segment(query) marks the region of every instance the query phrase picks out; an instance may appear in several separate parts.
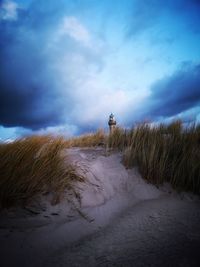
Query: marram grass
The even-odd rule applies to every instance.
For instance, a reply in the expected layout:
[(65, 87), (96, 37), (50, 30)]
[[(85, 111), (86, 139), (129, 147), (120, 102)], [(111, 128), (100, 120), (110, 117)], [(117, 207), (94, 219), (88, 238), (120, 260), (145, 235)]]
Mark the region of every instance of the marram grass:
[(110, 137), (108, 141), (111, 147), (117, 148), (123, 151), (123, 161), (126, 167), (138, 166), (141, 174), (148, 181), (155, 184), (161, 184), (164, 182), (170, 182), (175, 189), (180, 190), (191, 191), (200, 195), (200, 126), (194, 124), (184, 128), (180, 121), (176, 121), (167, 126), (162, 124), (153, 127), (147, 124), (142, 124), (137, 126), (129, 131), (117, 128)]
[(99, 130), (95, 133), (86, 134), (76, 137), (75, 137), (66, 141), (67, 146), (72, 147), (96, 147), (94, 146), (104, 145), (106, 141), (106, 136), (103, 130)]
[(3, 207), (25, 203), (30, 200), (35, 196), (39, 194), (44, 194), (48, 192), (55, 192), (55, 197), (54, 201), (57, 201), (65, 189), (72, 189), (74, 181), (81, 181), (84, 179), (78, 175), (75, 170), (68, 162), (65, 153), (61, 153), (66, 146), (66, 141), (62, 138), (54, 138), (50, 136), (32, 136), (7, 144), (0, 144), (0, 206)]
[(158, 185), (168, 181), (175, 189), (189, 191), (200, 194), (200, 125), (192, 125), (187, 127), (183, 127), (181, 122), (177, 121), (167, 126), (162, 124), (154, 127), (144, 124), (139, 125), (130, 130), (118, 128), (109, 136), (100, 130), (93, 134), (89, 134), (67, 140), (61, 137), (43, 136), (33, 136), (20, 139), (8, 144), (0, 143), (0, 207), (6, 207), (26, 203), (34, 197), (49, 192), (54, 192), (54, 202), (58, 202), (65, 189), (74, 190), (75, 181), (84, 181), (84, 178), (77, 174), (77, 170), (69, 163), (65, 149), (72, 147), (95, 147), (101, 145), (117, 150), (123, 151), (123, 163), (128, 168), (134, 166), (138, 167), (142, 175), (147, 181)]
[(74, 192), (74, 186), (76, 181), (84, 181), (84, 177), (81, 177), (77, 172), (76, 168), (69, 163), (66, 148), (75, 147), (90, 147), (92, 146), (105, 145), (106, 137), (102, 130), (100, 130), (93, 134), (89, 134), (70, 139), (64, 139), (63, 137), (43, 136), (32, 136), (20, 139), (10, 143), (0, 143), (0, 207), (4, 208), (15, 205), (24, 205), (38, 195), (45, 194), (50, 191), (54, 196), (53, 203), (58, 202), (66, 188)]

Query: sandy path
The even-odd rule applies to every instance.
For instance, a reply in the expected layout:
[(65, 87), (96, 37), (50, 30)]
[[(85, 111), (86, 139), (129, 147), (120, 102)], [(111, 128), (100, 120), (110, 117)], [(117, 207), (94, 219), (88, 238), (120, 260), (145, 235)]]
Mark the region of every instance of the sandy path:
[[(57, 251), (47, 264), (50, 266), (189, 266), (199, 266), (200, 260), (199, 252), (200, 244), (200, 227), (196, 217), (195, 206), (176, 201), (176, 207), (174, 207), (174, 200), (169, 201), (166, 197), (159, 201), (155, 200), (145, 201), (127, 210), (118, 218), (106, 227), (100, 230), (94, 234), (76, 242), (72, 245), (64, 247), (61, 251)], [(177, 209), (179, 209), (179, 213), (177, 217)]]
[[(79, 166), (81, 171), (87, 178), (87, 183), (78, 185), (82, 198), (80, 211), (87, 215), (85, 220), (75, 209), (73, 205), (65, 201), (53, 207), (44, 202), (39, 209), (39, 214), (32, 216), (24, 210), (10, 211), (1, 215), (0, 228), (0, 249), (2, 266), (113, 266), (200, 266), (200, 202), (197, 197), (187, 194), (178, 195), (168, 186), (159, 189), (145, 182), (138, 174), (136, 170), (126, 170), (121, 163), (121, 158), (120, 154), (106, 155), (104, 150), (100, 149), (68, 149), (72, 163)], [(74, 203), (78, 208), (78, 202)]]

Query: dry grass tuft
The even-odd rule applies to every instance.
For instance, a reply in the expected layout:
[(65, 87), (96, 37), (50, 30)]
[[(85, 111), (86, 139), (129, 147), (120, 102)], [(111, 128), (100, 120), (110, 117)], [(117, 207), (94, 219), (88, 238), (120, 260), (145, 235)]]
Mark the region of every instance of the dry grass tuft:
[(124, 152), (124, 163), (126, 167), (138, 166), (141, 173), (145, 179), (155, 184), (161, 184), (166, 181), (171, 183), (174, 188), (181, 190), (191, 191), (200, 194), (200, 125), (191, 125), (187, 127), (183, 127), (181, 121), (176, 121), (167, 126), (162, 124), (151, 128), (148, 124), (143, 124), (139, 125), (133, 129), (128, 131), (121, 129), (117, 129), (109, 138), (109, 145), (112, 147), (117, 148)]
[(66, 157), (65, 153), (61, 153), (66, 146), (66, 140), (60, 137), (54, 138), (50, 136), (34, 136), (16, 140), (15, 142), (7, 144), (0, 144), (0, 206), (3, 207), (25, 203), (38, 194), (44, 194), (47, 192), (55, 192), (55, 201), (58, 200), (62, 193), (66, 189), (72, 189), (74, 181), (83, 181), (83, 178), (79, 176), (71, 165), (67, 163)]
[(126, 167), (138, 166), (143, 177), (154, 184), (161, 184), (166, 181), (170, 182), (177, 190), (187, 190), (200, 194), (200, 125), (193, 125), (189, 127), (183, 127), (181, 122), (177, 121), (167, 126), (162, 124), (151, 128), (148, 124), (142, 124), (130, 130), (125, 130), (117, 127), (114, 132), (108, 136), (101, 130), (94, 133), (67, 140), (61, 137), (43, 136), (33, 136), (17, 140), (15, 142), (7, 144), (0, 144), (0, 207), (7, 207), (13, 205), (24, 204), (39, 194), (44, 194), (50, 191), (54, 193), (54, 202), (58, 202), (65, 189), (74, 190), (74, 182), (84, 180), (68, 162), (66, 153), (62, 153), (65, 148), (74, 147), (89, 147), (102, 145), (123, 151), (123, 160)]
[(106, 137), (107, 138), (103, 130), (99, 130), (95, 133), (87, 134), (77, 137), (67, 140), (66, 143), (67, 147), (92, 147), (105, 145), (106, 141)]

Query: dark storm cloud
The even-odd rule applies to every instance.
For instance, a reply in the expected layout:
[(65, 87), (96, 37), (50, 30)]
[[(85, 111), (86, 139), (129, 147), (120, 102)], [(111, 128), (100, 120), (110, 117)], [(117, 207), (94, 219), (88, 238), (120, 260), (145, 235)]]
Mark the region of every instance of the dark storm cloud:
[(28, 10), (18, 10), (17, 19), (0, 20), (0, 27), (1, 36), (0, 43), (0, 124), (7, 126), (22, 126), (32, 128), (38, 128), (47, 125), (53, 125), (61, 121), (60, 120), (59, 111), (62, 112), (62, 106), (58, 106), (56, 102), (57, 98), (55, 94), (55, 89), (54, 74), (49, 76), (48, 63), (48, 59), (43, 51), (45, 51), (44, 47), (46, 44), (45, 36), (49, 29), (44, 25), (48, 19), (48, 23), (52, 22), (51, 11), (44, 12), (41, 2), (40, 10), (37, 10), (34, 3)]
[(6, 11), (3, 5), (4, 1), (0, 1), (0, 31), (1, 35), (0, 40), (0, 125), (7, 126), (20, 126), (35, 129), (67, 122), (66, 113), (70, 116), (70, 112), (74, 104), (73, 89), (74, 91), (73, 83), (70, 81), (71, 77), (69, 73), (65, 74), (63, 69), (69, 69), (70, 62), (61, 63), (64, 57), (69, 57), (78, 51), (86, 61), (90, 61), (95, 64), (99, 59), (90, 50), (83, 47), (67, 35), (57, 40), (56, 34), (58, 33), (59, 26), (62, 22), (64, 18), (72, 13), (75, 14), (78, 7), (84, 10), (84, 6), (78, 1), (66, 1), (62, 0), (58, 2), (53, 0), (43, 0), (39, 1), (32, 1), (26, 10), (17, 6), (16, 11), (6, 15)]
[[(75, 74), (80, 79), (84, 79), (83, 65), (74, 65), (72, 56), (83, 59), (85, 69), (91, 64), (97, 66), (95, 67), (101, 69), (101, 61), (99, 58), (86, 43), (87, 33), (78, 20), (70, 15), (76, 15), (79, 10), (83, 11), (86, 7), (81, 1), (65, 1), (43, 0), (39, 1), (31, 1), (29, 6), (25, 9), (20, 8), (20, 6), (11, 6), (9, 10), (6, 10), (5, 5), (6, 1), (0, 1), (0, 31), (1, 35), (0, 40), (0, 125), (9, 127), (14, 126), (19, 126), (34, 129), (38, 129), (64, 123), (74, 123), (70, 115), (73, 110), (75, 100), (76, 102), (77, 88)], [(67, 17), (70, 18), (68, 22), (69, 31), (73, 31), (71, 34), (63, 33), (62, 28), (64, 21)]]
[(141, 112), (141, 118), (157, 119), (161, 117), (165, 118), (174, 116), (178, 114), (186, 111), (192, 108), (198, 107), (200, 103), (200, 65), (196, 65), (184, 64), (180, 70), (175, 73), (171, 76), (163, 79), (155, 83), (151, 88), (151, 95), (148, 99), (144, 105), (146, 108), (145, 112)]
[[(78, 114), (82, 113), (86, 110), (84, 118), (86, 122), (89, 112), (87, 112), (85, 103), (88, 99), (88, 94), (91, 98), (90, 90), (86, 84), (90, 84), (89, 77), (101, 70), (103, 66), (102, 55), (102, 51), (103, 43), (97, 38), (94, 40), (84, 23), (80, 18), (82, 14), (88, 14), (91, 1), (62, 0), (58, 1), (52, 0), (31, 1), (23, 7), (20, 0), (14, 2), (5, 0), (0, 2), (0, 34), (1, 32), (0, 44), (0, 125), (7, 127), (15, 126), (28, 128), (36, 130), (47, 127), (61, 125), (72, 125), (78, 128), (84, 128)], [(95, 88), (92, 93), (95, 97)], [(96, 5), (93, 2), (92, 9)], [(94, 102), (90, 101), (89, 106)]]
[[(123, 109), (128, 110), (130, 103), (123, 84), (127, 77), (116, 86), (111, 77), (119, 75), (115, 67), (109, 68), (109, 56), (107, 57), (108, 63), (108, 69), (104, 60), (107, 55), (111, 55), (115, 49), (114, 41), (118, 33), (118, 25), (122, 26), (123, 35), (127, 33), (127, 27), (133, 36), (142, 32), (156, 24), (165, 12), (183, 16), (183, 21), (189, 23), (193, 31), (198, 28), (199, 16), (196, 16), (200, 9), (199, 2), (186, 0), (178, 1), (165, 1), (147, 0), (143, 1), (135, 0), (120, 1), (74, 0), (41, 0), (25, 1), (15, 0), (20, 5), (9, 6), (9, 13), (2, 4), (7, 1), (0, 1), (0, 124), (7, 127), (18, 126), (36, 130), (59, 125), (66, 125), (77, 128), (79, 132), (89, 131), (97, 127), (102, 119), (101, 113), (109, 111), (111, 104), (124, 115)], [(196, 105), (199, 96), (196, 85), (199, 81), (195, 72), (196, 66), (177, 72), (174, 76), (159, 82), (152, 87), (152, 95), (147, 103), (148, 111), (144, 114), (149, 114), (153, 117), (170, 116)], [(61, 27), (68, 17), (68, 33)], [(169, 43), (174, 41), (173, 37), (166, 35), (164, 41)], [(104, 68), (107, 74), (95, 75)], [(110, 83), (105, 80), (105, 85), (103, 78), (107, 76), (112, 79)], [(157, 42), (161, 43), (163, 37), (156, 36)], [(185, 77), (184, 85), (181, 84), (181, 77)], [(26, 3), (24, 9), (20, 2)], [(189, 85), (193, 88), (188, 92)], [(170, 24), (169, 31), (174, 26)], [(126, 45), (123, 49), (126, 55)], [(103, 38), (99, 37), (103, 31)], [(129, 65), (126, 73), (130, 71)], [(148, 59), (144, 64), (148, 65)], [(171, 88), (175, 88), (176, 92)]]

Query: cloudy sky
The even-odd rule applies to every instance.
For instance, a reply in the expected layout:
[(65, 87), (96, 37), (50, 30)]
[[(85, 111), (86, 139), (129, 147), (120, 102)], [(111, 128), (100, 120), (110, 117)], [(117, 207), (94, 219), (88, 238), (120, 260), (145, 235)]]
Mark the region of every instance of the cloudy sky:
[(53, 132), (74, 135), (92, 131), (98, 128), (106, 128), (108, 116), (110, 112), (114, 113), (118, 122), (122, 126), (129, 127), (139, 121), (168, 121), (178, 118), (188, 121), (200, 120), (200, 0), (192, 0), (90, 0), (0, 0), (0, 139), (14, 138), (25, 134)]

